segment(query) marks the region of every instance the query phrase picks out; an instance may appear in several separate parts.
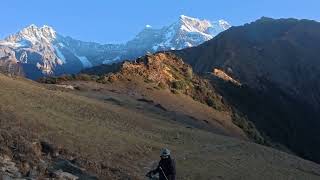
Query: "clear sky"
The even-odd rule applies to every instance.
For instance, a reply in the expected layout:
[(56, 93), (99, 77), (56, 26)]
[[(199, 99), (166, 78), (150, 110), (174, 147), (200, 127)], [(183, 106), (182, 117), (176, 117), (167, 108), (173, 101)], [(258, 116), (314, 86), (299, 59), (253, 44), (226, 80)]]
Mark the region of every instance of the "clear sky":
[(240, 25), (257, 19), (263, 16), (278, 18), (283, 17), (290, 17), (320, 20), (320, 0), (218, 0), (220, 1), (212, 0), (1, 0), (0, 7), (1, 16), (0, 31), (0, 38), (17, 31), (22, 28), (31, 24), (35, 24), (39, 26), (46, 24), (54, 27), (56, 31), (63, 35), (68, 35), (77, 39), (88, 41), (93, 41), (105, 43), (110, 42), (124, 42), (132, 38), (148, 24), (154, 27), (160, 27), (176, 21), (181, 14), (201, 18), (212, 20), (225, 19), (233, 25)]

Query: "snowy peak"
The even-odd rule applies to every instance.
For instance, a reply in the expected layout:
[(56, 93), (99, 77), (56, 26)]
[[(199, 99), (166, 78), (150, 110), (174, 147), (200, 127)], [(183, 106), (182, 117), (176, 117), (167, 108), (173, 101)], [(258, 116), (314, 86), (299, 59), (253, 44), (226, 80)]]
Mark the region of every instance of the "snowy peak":
[(23, 29), (17, 33), (13, 35), (10, 35), (7, 39), (6, 37), (5, 41), (13, 43), (17, 43), (23, 41), (27, 41), (31, 43), (33, 45), (41, 43), (48, 43), (48, 44), (52, 42), (56, 39), (56, 32), (52, 27), (45, 25), (42, 27), (37, 27), (37, 26), (33, 24)]
[(181, 15), (179, 21), (179, 25), (180, 30), (191, 33), (198, 33), (203, 35), (210, 39), (211, 39), (215, 36), (221, 32), (226, 30), (230, 28), (231, 26), (228, 22), (222, 19), (218, 21), (211, 21), (204, 19), (205, 20), (200, 20), (200, 19), (187, 16), (183, 15)]
[(16, 55), (16, 61), (20, 62), (33, 65), (40, 71), (45, 75), (54, 74), (55, 68), (62, 65), (66, 62), (63, 55), (59, 49), (55, 45), (55, 41), (57, 36), (56, 32), (52, 27), (45, 25), (41, 27), (37, 27), (36, 25), (32, 24), (24, 28), (20, 31), (7, 37), (6, 39), (0, 42), (0, 49), (6, 47), (11, 49)]
[(179, 21), (180, 29), (189, 32), (203, 32), (207, 31), (208, 28), (212, 27), (210, 21), (206, 20), (202, 20), (195, 18), (190, 17), (183, 15), (181, 15)]
[(221, 32), (226, 30), (232, 26), (226, 21), (224, 20), (215, 21), (203, 20), (196, 18), (190, 17), (185, 15), (181, 15), (177, 21), (168, 26), (158, 29), (153, 28), (149, 25), (146, 26), (133, 40), (129, 41), (126, 45), (128, 49), (137, 49), (141, 52), (140, 55), (144, 52), (153, 52), (167, 50), (177, 50), (190, 47), (196, 46), (202, 43), (211, 39), (217, 35)]
[(228, 22), (222, 19), (217, 22), (219, 22), (219, 26), (225, 30), (229, 29), (231, 26)]

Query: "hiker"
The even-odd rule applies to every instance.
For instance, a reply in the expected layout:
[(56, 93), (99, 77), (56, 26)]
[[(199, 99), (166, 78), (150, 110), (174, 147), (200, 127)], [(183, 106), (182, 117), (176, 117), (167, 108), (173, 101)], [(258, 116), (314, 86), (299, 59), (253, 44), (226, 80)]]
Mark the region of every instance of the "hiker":
[(159, 173), (159, 180), (175, 180), (176, 172), (175, 161), (170, 155), (170, 150), (165, 148), (161, 150), (160, 155), (161, 159), (156, 169), (152, 170), (153, 171), (148, 172), (147, 177), (152, 177), (152, 175)]

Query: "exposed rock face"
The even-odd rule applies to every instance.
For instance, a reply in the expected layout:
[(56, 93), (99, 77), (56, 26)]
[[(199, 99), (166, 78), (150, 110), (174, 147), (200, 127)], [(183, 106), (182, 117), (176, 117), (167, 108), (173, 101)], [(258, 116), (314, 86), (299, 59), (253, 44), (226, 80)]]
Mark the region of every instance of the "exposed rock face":
[[(14, 34), (9, 36), (4, 40), (0, 42), (0, 56), (9, 58), (11, 61), (19, 64), (20, 71), (24, 70), (23, 71), (23, 75), (31, 79), (36, 79), (43, 76), (56, 75), (66, 73), (75, 73), (79, 71), (83, 68), (79, 59), (72, 54), (67, 49), (63, 55), (64, 48), (63, 44), (59, 43), (58, 40), (60, 36), (49, 26), (38, 27), (34, 25), (31, 25)], [(9, 60), (1, 59), (2, 65), (1, 67), (6, 68), (9, 73), (17, 73), (6, 66), (8, 61)], [(66, 61), (66, 57), (68, 57), (68, 62)]]
[(11, 158), (5, 155), (4, 157), (0, 156), (0, 165), (1, 169), (0, 173), (0, 177), (2, 176), (1, 180), (2, 179), (22, 178), (20, 177), (22, 177), (21, 173), (20, 173), (18, 168), (16, 167), (16, 163), (13, 162)]
[(0, 48), (0, 72), (10, 75), (23, 75), (23, 71), (21, 65), (17, 59), (16, 60), (15, 52), (13, 51), (9, 48)]
[(236, 85), (240, 86), (242, 84), (228, 75), (228, 74), (221, 70), (215, 68), (213, 71), (213, 75), (214, 75), (219, 78), (223, 79), (223, 80), (231, 82)]
[[(16, 52), (17, 58), (20, 62), (25, 63), (29, 63), (27, 62), (32, 60), (35, 62), (28, 62), (35, 65), (38, 69), (42, 71), (42, 73), (48, 75), (52, 74), (56, 65), (62, 65), (63, 59), (58, 57), (52, 44), (56, 37), (56, 33), (51, 27), (45, 26), (39, 29), (36, 25), (32, 25), (13, 35), (11, 35), (4, 40), (5, 41), (0, 42), (0, 46), (9, 47)], [(32, 56), (36, 56), (33, 59)], [(41, 59), (35, 59), (39, 57)]]
[[(152, 81), (161, 82), (166, 84), (170, 83), (178, 78), (174, 76), (174, 72), (172, 72), (172, 66), (187, 71), (188, 68), (192, 68), (185, 64), (184, 64), (182, 60), (180, 59), (175, 58), (167, 54), (161, 53), (160, 53), (153, 56), (148, 56), (138, 59), (134, 62), (126, 62), (122, 65), (121, 74), (126, 76), (133, 75), (143, 76), (145, 78)], [(192, 70), (191, 73), (192, 75)]]
[(234, 27), (222, 33), (213, 39), (197, 47), (175, 52), (178, 56), (183, 57), (183, 60), (191, 64), (196, 72), (204, 74), (211, 71), (216, 68), (225, 72), (233, 78), (238, 80), (244, 86), (237, 88), (232, 88), (227, 85), (221, 86), (221, 93), (225, 95), (238, 109), (249, 117), (265, 135), (275, 141), (285, 145), (295, 152), (304, 157), (320, 162), (320, 146), (315, 145), (320, 143), (319, 135), (320, 121), (320, 115), (318, 111), (320, 107), (320, 82), (317, 77), (320, 77), (320, 63), (319, 59), (320, 39), (320, 23), (314, 21), (290, 19), (281, 19), (277, 20), (268, 18), (262, 18), (255, 22), (238, 27)]

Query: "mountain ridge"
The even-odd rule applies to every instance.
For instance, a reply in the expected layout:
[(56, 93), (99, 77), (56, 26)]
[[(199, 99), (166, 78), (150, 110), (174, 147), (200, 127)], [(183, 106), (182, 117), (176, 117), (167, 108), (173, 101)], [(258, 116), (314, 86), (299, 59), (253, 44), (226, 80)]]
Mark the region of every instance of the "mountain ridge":
[[(320, 23), (315, 21), (308, 20), (288, 19), (274, 19), (264, 17), (256, 21), (237, 27), (233, 27), (217, 36), (213, 39), (204, 43), (196, 47), (173, 52), (187, 63), (191, 64), (195, 71), (208, 77), (217, 88), (230, 103), (243, 114), (247, 116), (250, 121), (254, 123), (260, 132), (271, 139), (288, 147), (302, 157), (318, 162), (320, 161), (319, 147), (318, 130), (320, 126), (318, 110), (320, 106), (320, 85), (317, 79), (320, 75), (320, 64), (318, 60), (318, 52), (320, 48)], [(209, 76), (215, 69), (219, 69), (243, 85), (239, 87), (229, 84), (224, 84), (218, 83)]]
[(46, 76), (76, 73), (83, 69), (102, 64), (107, 64), (120, 61), (126, 59), (133, 59), (143, 55), (149, 52), (155, 52), (161, 50), (180, 49), (198, 45), (210, 39), (218, 33), (230, 27), (230, 25), (225, 21), (220, 20), (218, 23), (211, 23), (206, 20), (202, 20), (185, 16), (181, 16), (178, 21), (161, 29), (145, 28), (133, 39), (123, 44), (103, 44), (91, 42), (86, 42), (63, 36), (58, 33), (51, 27), (47, 25), (39, 27), (33, 24), (14, 34), (10, 35), (0, 42), (0, 48), (7, 48), (11, 49), (11, 53), (16, 55), (12, 57), (16, 62), (20, 62), (26, 70), (25, 71), (26, 78), (37, 79), (42, 76)]

